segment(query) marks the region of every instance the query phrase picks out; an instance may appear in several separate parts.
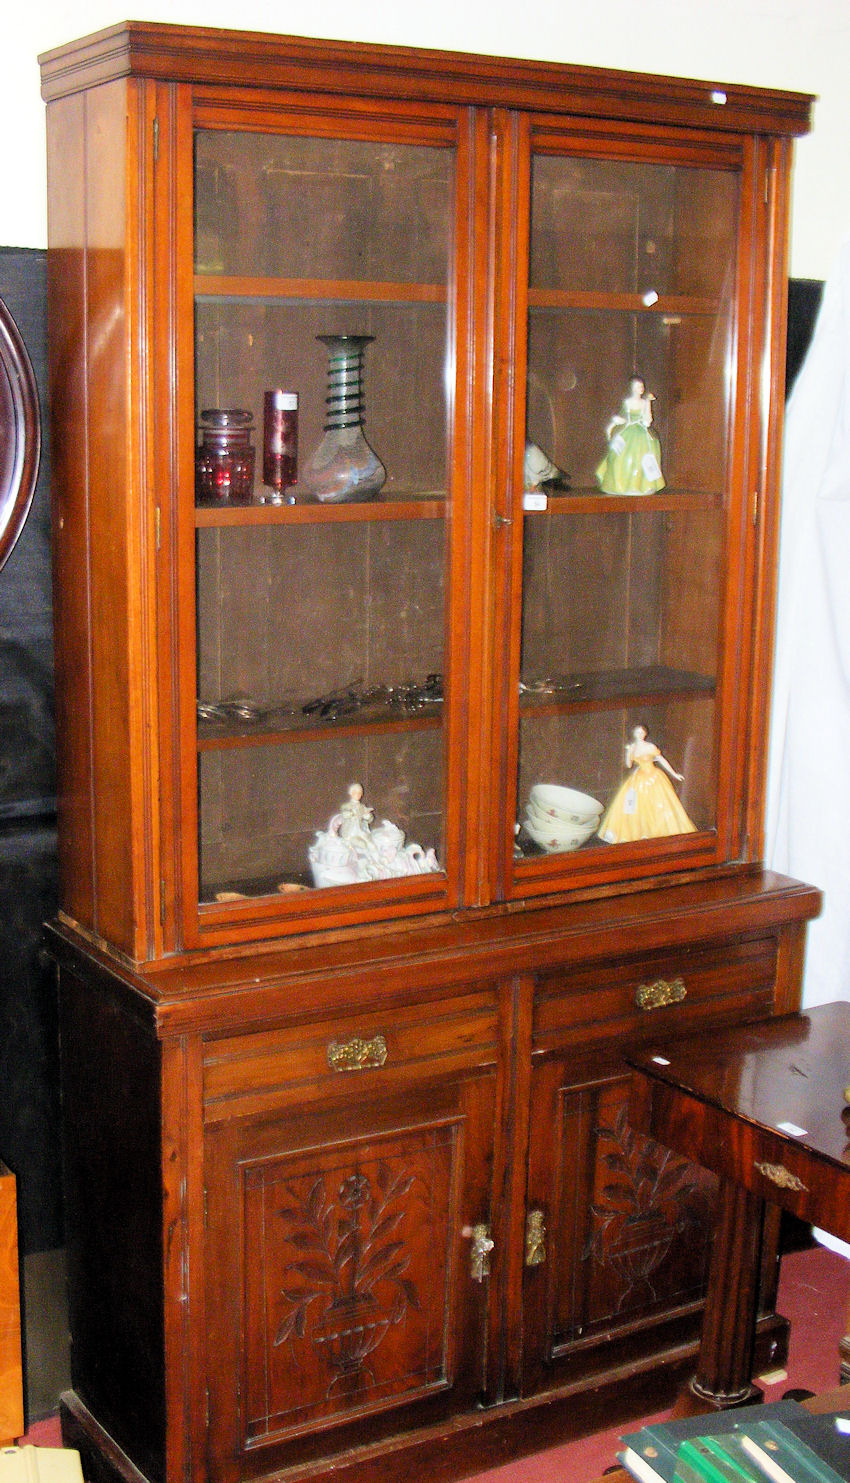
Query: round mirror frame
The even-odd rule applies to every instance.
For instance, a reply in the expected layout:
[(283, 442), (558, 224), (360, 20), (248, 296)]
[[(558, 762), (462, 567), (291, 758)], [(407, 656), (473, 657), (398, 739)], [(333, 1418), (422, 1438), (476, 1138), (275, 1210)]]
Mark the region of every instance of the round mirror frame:
[(30, 507), (36, 483), (40, 458), (41, 438), (38, 393), (32, 366), (18, 328), (5, 303), (0, 298), (0, 570), (6, 562), (21, 532)]

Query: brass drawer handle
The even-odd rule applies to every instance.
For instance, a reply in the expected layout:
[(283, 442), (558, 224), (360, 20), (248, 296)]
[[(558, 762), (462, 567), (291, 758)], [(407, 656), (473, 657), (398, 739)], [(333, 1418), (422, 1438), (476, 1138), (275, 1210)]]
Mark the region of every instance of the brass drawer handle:
[(528, 1268), (544, 1264), (546, 1260), (546, 1241), (547, 1235), (543, 1211), (537, 1207), (528, 1211), (526, 1225), (525, 1254), (525, 1264)]
[(808, 1188), (801, 1180), (784, 1166), (763, 1162), (755, 1161), (754, 1168), (767, 1179), (780, 1188), (800, 1192), (807, 1192)]
[(635, 992), (636, 1007), (642, 1011), (649, 1011), (684, 1001), (687, 996), (687, 990), (682, 978), (678, 977), (669, 981), (660, 979), (650, 984), (641, 984)]
[(347, 1041), (332, 1041), (327, 1046), (327, 1058), (329, 1067), (336, 1072), (358, 1071), (383, 1067), (386, 1061), (388, 1053), (386, 1040), (383, 1034), (377, 1034), (369, 1039), (356, 1036)]

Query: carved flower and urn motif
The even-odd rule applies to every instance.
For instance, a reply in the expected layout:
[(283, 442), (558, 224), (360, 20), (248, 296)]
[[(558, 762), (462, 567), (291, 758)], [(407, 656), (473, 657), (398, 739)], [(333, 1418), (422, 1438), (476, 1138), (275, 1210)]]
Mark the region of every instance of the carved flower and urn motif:
[(329, 1391), (346, 1381), (364, 1384), (372, 1379), (368, 1360), (393, 1326), (401, 1322), (408, 1308), (420, 1309), (420, 1300), (416, 1285), (407, 1274), (411, 1257), (399, 1235), (406, 1213), (404, 1201), (413, 1183), (413, 1176), (396, 1174), (382, 1161), (373, 1180), (363, 1172), (351, 1171), (333, 1190), (321, 1176), (316, 1178), (305, 1199), (291, 1189), (291, 1202), (277, 1212), (289, 1224), (288, 1241), (300, 1253), (283, 1274), (290, 1280), (280, 1293), (282, 1316), (273, 1341), (276, 1347), (309, 1336), (330, 1374)]

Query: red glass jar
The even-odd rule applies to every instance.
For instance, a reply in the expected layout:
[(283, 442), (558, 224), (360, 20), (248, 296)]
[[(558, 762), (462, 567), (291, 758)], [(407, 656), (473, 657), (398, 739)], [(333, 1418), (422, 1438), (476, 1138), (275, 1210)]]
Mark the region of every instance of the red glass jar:
[(201, 441), (196, 451), (196, 499), (199, 504), (251, 503), (254, 487), (255, 450), (251, 443), (253, 421), (252, 412), (240, 409), (209, 409), (201, 412)]

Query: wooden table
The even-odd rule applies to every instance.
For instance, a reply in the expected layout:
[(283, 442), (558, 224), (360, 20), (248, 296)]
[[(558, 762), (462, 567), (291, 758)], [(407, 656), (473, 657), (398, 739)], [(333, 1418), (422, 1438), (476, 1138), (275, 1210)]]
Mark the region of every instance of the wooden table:
[(850, 1109), (843, 1095), (850, 1082), (850, 1004), (841, 1002), (774, 1020), (650, 1046), (628, 1058), (633, 1070), (629, 1115), (634, 1128), (719, 1175), (719, 1227), (712, 1256), (698, 1366), (684, 1410), (741, 1405), (761, 1398), (752, 1381), (753, 1351), (764, 1206), (769, 1201), (846, 1240), (850, 1240)]

